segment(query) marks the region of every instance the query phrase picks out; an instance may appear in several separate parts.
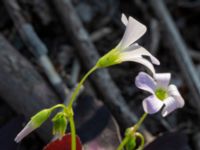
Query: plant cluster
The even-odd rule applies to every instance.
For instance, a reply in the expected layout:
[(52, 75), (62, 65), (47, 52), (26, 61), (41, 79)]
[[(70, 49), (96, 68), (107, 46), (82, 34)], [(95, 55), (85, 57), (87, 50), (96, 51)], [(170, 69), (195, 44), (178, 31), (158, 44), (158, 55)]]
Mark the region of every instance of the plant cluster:
[[(141, 72), (136, 76), (135, 83), (138, 88), (151, 93), (151, 95), (144, 99), (142, 103), (144, 113), (137, 123), (131, 127), (126, 130), (125, 136), (122, 141), (117, 150), (122, 150), (124, 147), (127, 150), (134, 150), (132, 149), (142, 150), (144, 146), (144, 138), (142, 134), (138, 132), (139, 128), (148, 114), (153, 114), (158, 112), (162, 109), (161, 113), (162, 113), (163, 118), (178, 108), (182, 108), (184, 105), (184, 101), (176, 86), (170, 83), (171, 75), (170, 73), (157, 73), (153, 65), (160, 65), (160, 61), (156, 58), (143, 47), (135, 42), (146, 32), (146, 26), (131, 17), (127, 18), (123, 13), (120, 21), (126, 26), (125, 32), (121, 40), (118, 45), (98, 60), (94, 67), (90, 69), (80, 81), (72, 94), (68, 105), (66, 106), (63, 104), (58, 104), (50, 108), (41, 110), (41, 111), (34, 115), (20, 133), (16, 136), (15, 141), (19, 142), (26, 136), (34, 130), (40, 127), (50, 116), (55, 109), (61, 108), (62, 110), (55, 115), (52, 119), (53, 125), (53, 133), (57, 138), (61, 139), (65, 134), (66, 129), (69, 122), (72, 140), (71, 145), (71, 149), (76, 150), (76, 132), (74, 120), (73, 104), (81, 88), (88, 76), (92, 74), (95, 70), (112, 66), (126, 61), (130, 61), (139, 63), (147, 67), (151, 73), (153, 75), (151, 76), (145, 72)], [(140, 139), (140, 144), (136, 146), (136, 139)], [(150, 58), (149, 61), (144, 55)]]

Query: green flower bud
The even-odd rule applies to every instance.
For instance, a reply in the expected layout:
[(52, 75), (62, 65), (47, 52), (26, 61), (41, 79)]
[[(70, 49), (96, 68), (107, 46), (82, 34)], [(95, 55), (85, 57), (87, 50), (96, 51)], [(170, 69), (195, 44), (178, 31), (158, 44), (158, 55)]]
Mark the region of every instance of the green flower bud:
[(66, 118), (65, 113), (61, 112), (59, 113), (52, 119), (53, 125), (53, 134), (57, 136), (59, 137), (57, 138), (63, 138), (61, 137), (65, 135), (65, 132), (67, 128), (67, 123), (68, 123)]
[(52, 109), (44, 109), (42, 110), (33, 116), (31, 119), (26, 125), (18, 134), (15, 139), (15, 140), (18, 144), (20, 141), (34, 130), (39, 127), (47, 120), (51, 113)]
[(30, 121), (31, 123), (34, 127), (34, 128), (38, 128), (39, 127), (48, 119), (50, 115), (52, 110), (50, 109), (44, 109), (42, 110), (33, 116)]

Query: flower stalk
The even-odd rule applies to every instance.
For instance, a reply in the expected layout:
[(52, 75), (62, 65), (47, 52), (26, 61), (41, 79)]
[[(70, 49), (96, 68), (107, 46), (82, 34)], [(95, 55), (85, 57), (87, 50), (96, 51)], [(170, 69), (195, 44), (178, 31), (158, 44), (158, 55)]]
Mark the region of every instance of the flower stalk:
[(63, 104), (58, 104), (56, 105), (55, 105), (49, 109), (53, 110), (52, 111), (58, 108), (63, 108), (64, 111), (66, 108), (67, 107)]
[(122, 141), (118, 147), (117, 150), (123, 150), (123, 149), (127, 143), (129, 139), (129, 137), (127, 135)]
[(132, 133), (133, 134), (139, 129), (141, 125), (144, 121), (148, 114), (146, 113), (144, 113), (140, 119), (137, 123), (137, 124), (132, 127), (133, 128)]
[[(68, 105), (67, 108), (70, 110), (72, 110), (73, 104), (81, 88), (81, 87), (85, 81), (89, 76), (90, 75), (96, 70), (99, 68), (96, 65), (88, 71), (81, 80), (78, 84), (74, 91), (75, 92), (73, 92)], [(68, 117), (70, 125), (70, 127), (72, 138), (72, 150), (76, 150), (76, 132), (75, 125), (74, 121), (73, 114), (69, 117)], [(68, 116), (67, 110), (66, 113)]]
[(73, 116), (69, 118), (70, 127), (72, 140), (72, 145), (71, 143), (72, 147), (72, 150), (76, 150), (76, 133), (74, 120)]
[(141, 141), (140, 146), (135, 150), (143, 150), (145, 141), (144, 142), (144, 138), (142, 134), (138, 132), (136, 132), (135, 136), (136, 134), (136, 137), (140, 138)]
[(93, 68), (88, 71), (78, 84), (73, 93), (72, 94), (71, 99), (70, 97), (70, 101), (68, 107), (72, 108), (73, 103), (75, 100), (79, 92), (81, 87), (86, 79), (87, 79), (89, 75), (93, 73), (96, 69), (97, 69), (99, 68), (95, 65)]
[(140, 128), (140, 127), (142, 123), (143, 123), (146, 118), (148, 114), (146, 113), (144, 113), (140, 119), (134, 126), (127, 129), (127, 133), (126, 135), (118, 147), (117, 150), (123, 150), (123, 149), (126, 145), (128, 143), (129, 139), (134, 137), (138, 138), (136, 137), (140, 138), (141, 142), (141, 143), (137, 150), (142, 150), (144, 146), (144, 138), (142, 134), (136, 131)]

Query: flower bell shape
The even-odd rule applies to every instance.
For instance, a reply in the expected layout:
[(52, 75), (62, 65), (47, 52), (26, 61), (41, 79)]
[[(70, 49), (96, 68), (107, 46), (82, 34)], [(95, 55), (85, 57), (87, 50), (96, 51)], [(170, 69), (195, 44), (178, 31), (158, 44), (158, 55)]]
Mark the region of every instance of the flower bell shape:
[(44, 109), (42, 110), (32, 117), (31, 119), (23, 129), (18, 134), (15, 139), (15, 140), (18, 144), (20, 141), (34, 130), (41, 126), (48, 118), (50, 115), (52, 110), (50, 109)]
[[(152, 55), (143, 47), (133, 42), (136, 42), (146, 31), (146, 26), (142, 24), (136, 20), (134, 18), (130, 17), (127, 19), (125, 15), (123, 13), (121, 19), (122, 23), (126, 26), (126, 28), (125, 32), (121, 40), (117, 46), (109, 52), (100, 58), (97, 63), (96, 66), (100, 68), (105, 67), (106, 67), (117, 64), (127, 61), (131, 61), (139, 63), (145, 66), (154, 74), (155, 72), (155, 70), (152, 64), (158, 65), (160, 64), (159, 60)], [(151, 62), (145, 58), (142, 56), (146, 56), (150, 57)]]
[(153, 114), (157, 112), (163, 107), (162, 112), (162, 116), (164, 117), (166, 116), (178, 108), (182, 108), (183, 107), (185, 103), (176, 86), (172, 84), (169, 85), (170, 80), (171, 78), (171, 74), (169, 73), (156, 73), (153, 78), (146, 73), (144, 72), (140, 72), (137, 76), (135, 82), (136, 86), (141, 89), (151, 93), (153, 95), (151, 95), (143, 100), (143, 107), (145, 112), (149, 114)]
[(57, 138), (61, 139), (65, 134), (65, 133), (67, 126), (67, 122), (68, 124), (65, 114), (62, 112), (61, 112), (57, 114), (56, 115), (52, 120), (53, 124), (53, 133), (56, 137)]

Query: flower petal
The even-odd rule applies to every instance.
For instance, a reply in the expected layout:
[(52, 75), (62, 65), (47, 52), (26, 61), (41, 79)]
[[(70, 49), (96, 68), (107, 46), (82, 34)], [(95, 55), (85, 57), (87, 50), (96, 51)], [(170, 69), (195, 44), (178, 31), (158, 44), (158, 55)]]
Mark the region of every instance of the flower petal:
[(28, 124), (27, 122), (27, 124), (18, 134), (14, 140), (15, 140), (15, 142), (19, 143), (20, 141), (34, 130), (35, 130), (35, 129), (30, 121)]
[(144, 58), (142, 57), (137, 56), (139, 57), (134, 57), (130, 55), (127, 53), (126, 54), (122, 54), (120, 57), (121, 61), (120, 59), (121, 62), (128, 61), (136, 62), (141, 64), (147, 67), (153, 74), (154, 75), (155, 74), (155, 70), (153, 65), (151, 65), (153, 64)]
[(166, 98), (163, 102), (165, 105), (165, 106), (162, 111), (162, 116), (165, 117), (172, 112), (178, 108), (177, 102), (174, 98), (170, 96), (171, 97)]
[(142, 56), (146, 56), (150, 57), (151, 60), (153, 64), (160, 65), (160, 64), (159, 60), (155, 57), (143, 47), (139, 45), (136, 43), (133, 44), (129, 46), (129, 47), (125, 49), (123, 53), (125, 53), (125, 56), (127, 52), (129, 56), (130, 55), (133, 57)]
[(135, 82), (136, 86), (141, 89), (149, 92), (153, 94), (154, 94), (154, 91), (156, 87), (156, 84), (152, 77), (148, 75), (148, 74), (144, 72), (140, 72), (136, 77)]
[(183, 98), (179, 92), (176, 86), (172, 84), (170, 86), (169, 84), (168, 93), (169, 95), (173, 97), (176, 101), (177, 105), (178, 108), (182, 108), (184, 106), (185, 102)]
[(128, 20), (124, 13), (122, 13), (121, 19), (122, 23), (126, 26), (128, 24)]
[(143, 108), (146, 113), (151, 114), (157, 113), (162, 107), (163, 106), (163, 102), (157, 99), (155, 95), (152, 95), (143, 100)]
[[(119, 47), (120, 50), (122, 50), (126, 48), (141, 37), (146, 31), (146, 26), (142, 24), (133, 18), (131, 17), (129, 17), (128, 22), (126, 26), (126, 29), (122, 39), (117, 47)], [(125, 17), (122, 16), (123, 21), (122, 22), (126, 23)]]
[(161, 88), (168, 89), (169, 83), (171, 78), (171, 74), (169, 73), (156, 73), (154, 76), (155, 79), (157, 83), (157, 87)]

